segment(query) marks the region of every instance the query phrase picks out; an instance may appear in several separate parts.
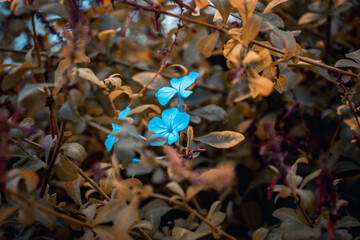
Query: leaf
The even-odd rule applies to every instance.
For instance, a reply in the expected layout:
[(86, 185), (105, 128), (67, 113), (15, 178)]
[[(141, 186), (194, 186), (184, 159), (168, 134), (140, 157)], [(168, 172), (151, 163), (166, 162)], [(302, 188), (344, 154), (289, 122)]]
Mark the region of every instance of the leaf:
[(244, 135), (240, 133), (231, 131), (223, 131), (221, 132), (213, 132), (204, 136), (199, 137), (195, 138), (195, 140), (209, 145), (218, 148), (228, 148), (232, 147), (236, 145), (245, 139)]
[(219, 121), (223, 120), (227, 118), (227, 115), (224, 109), (216, 105), (210, 104), (212, 105), (208, 105), (201, 108), (196, 109), (190, 112), (190, 114), (199, 116), (208, 120), (213, 121)]
[(298, 19), (298, 24), (301, 25), (310, 24), (315, 22), (324, 17), (322, 14), (312, 12), (308, 12), (306, 13), (300, 17), (299, 21)]
[(243, 45), (246, 46), (254, 39), (255, 39), (259, 32), (262, 22), (262, 18), (256, 15), (252, 15), (244, 25), (241, 32), (242, 33), (242, 37)]
[(0, 223), (1, 223), (16, 212), (17, 211), (19, 210), (19, 207), (17, 206), (8, 208), (2, 207), (0, 207), (0, 213), (1, 211), (0, 218)]
[(335, 224), (335, 228), (345, 228), (360, 227), (360, 222), (355, 218), (351, 216), (343, 216), (340, 221)]
[(270, 12), (272, 9), (273, 8), (280, 4), (289, 1), (287, 0), (272, 0), (266, 7), (263, 12), (266, 13)]
[(347, 59), (340, 59), (340, 60), (336, 62), (335, 67), (351, 67), (355, 68), (360, 69), (360, 64), (354, 62), (354, 61)]
[(277, 81), (274, 87), (279, 93), (283, 93), (283, 92), (287, 91), (288, 87), (288, 82), (287, 78), (285, 74), (280, 75), (276, 80), (277, 80)]
[(115, 168), (111, 168), (107, 170), (106, 171), (106, 177), (100, 179), (100, 187), (106, 194), (110, 194), (114, 186), (114, 183), (113, 183), (115, 176), (116, 172)]
[(85, 148), (80, 144), (75, 142), (71, 143), (65, 143), (61, 148), (62, 152), (65, 156), (69, 158), (73, 161), (78, 165), (79, 165), (86, 159), (87, 155)]
[(98, 32), (98, 37), (100, 41), (103, 45), (108, 46), (108, 45), (110, 42), (121, 29), (122, 28), (117, 28), (119, 29), (110, 29), (102, 31), (99, 34)]
[(261, 76), (251, 68), (248, 68), (248, 76), (250, 81), (249, 82), (250, 93), (253, 98), (258, 97), (256, 96), (260, 95), (265, 97), (268, 96), (272, 93), (273, 87), (274, 86), (272, 81), (267, 78)]
[(49, 3), (42, 5), (39, 9), (39, 11), (48, 14), (57, 15), (63, 18), (63, 19), (67, 19), (68, 17), (68, 12), (64, 5), (65, 4), (57, 3)]
[(93, 226), (104, 223), (107, 223), (112, 221), (116, 218), (119, 213), (119, 211), (126, 206), (127, 206), (125, 202), (119, 199), (115, 199), (111, 201), (105, 204), (105, 205), (98, 213), (96, 217), (93, 221)]
[(82, 203), (81, 199), (80, 186), (80, 182), (81, 180), (80, 175), (76, 180), (72, 181), (65, 181), (64, 183), (64, 187), (69, 196), (71, 197), (76, 204), (81, 205)]
[[(51, 214), (41, 210), (34, 207), (32, 207), (30, 208), (36, 220), (40, 223), (46, 227), (51, 230), (55, 229), (57, 220), (55, 216)], [(35, 201), (40, 205), (47, 208), (52, 209), (51, 205), (45, 200), (42, 199), (40, 200)]]
[(122, 208), (120, 212), (118, 213), (114, 222), (114, 226), (117, 232), (121, 233), (120, 234), (124, 232), (127, 232), (130, 227), (134, 222), (136, 217), (137, 212), (137, 208), (132, 202), (131, 204), (126, 206)]
[(296, 41), (292, 33), (288, 31), (286, 32), (276, 28), (274, 28), (270, 34), (270, 39), (273, 34), (274, 34), (281, 39), (283, 45), (285, 49), (285, 54), (283, 58), (285, 59), (289, 59), (295, 55), (297, 50), (296, 43)]
[(54, 170), (57, 176), (63, 181), (72, 181), (76, 180), (78, 176), (78, 172), (76, 168), (68, 161), (72, 161), (65, 158), (63, 154), (59, 153), (57, 157), (57, 162), (54, 168)]
[(358, 50), (357, 50), (353, 52), (346, 54), (345, 55), (346, 57), (351, 59), (355, 61), (359, 64), (360, 64), (360, 49)]
[(301, 184), (300, 189), (304, 189), (302, 188), (309, 182), (320, 175), (321, 171), (321, 169), (319, 169), (315, 171), (309, 175), (305, 177)]
[(3, 91), (6, 91), (12, 88), (16, 85), (18, 81), (29, 69), (33, 69), (37, 67), (36, 66), (28, 62), (26, 62), (20, 66), (14, 67), (6, 74), (2, 80), (1, 87)]
[(252, 237), (252, 240), (265, 240), (266, 237), (269, 231), (269, 230), (263, 227), (258, 229), (254, 232), (254, 233)]
[(286, 240), (308, 240), (319, 239), (321, 235), (320, 225), (315, 228), (312, 228), (302, 224), (300, 224), (296, 221), (293, 220), (295, 219), (287, 219), (282, 223), (280, 227), (283, 231), (283, 239)]
[(206, 0), (195, 0), (195, 4), (199, 9), (199, 10), (203, 8), (208, 6), (209, 4), (210, 3)]
[(183, 190), (180, 185), (176, 182), (173, 181), (171, 182), (167, 184), (166, 183), (166, 187), (170, 189), (172, 191), (178, 195), (183, 199), (185, 198), (185, 194)]
[(307, 225), (308, 224), (306, 220), (300, 211), (291, 208), (287, 208), (283, 207), (284, 208), (280, 208), (274, 211), (272, 215), (276, 218), (282, 221), (289, 220), (287, 219), (292, 219), (303, 225)]
[(244, 23), (246, 23), (248, 19), (252, 16), (257, 4), (258, 0), (230, 0), (231, 5), (235, 8), (237, 8), (241, 18)]
[(215, 6), (221, 15), (223, 19), (223, 23), (226, 23), (228, 18), (230, 14), (231, 9), (231, 5), (229, 0), (210, 0)]
[(129, 115), (132, 115), (140, 113), (150, 108), (151, 109), (155, 111), (157, 113), (161, 113), (161, 108), (154, 104), (146, 104), (139, 106), (133, 109), (129, 112)]
[(27, 83), (21, 90), (18, 94), (17, 101), (19, 103), (26, 98), (34, 93), (38, 92), (36, 91), (44, 92), (44, 88), (51, 87), (55, 85), (51, 83), (45, 84)]
[(211, 219), (213, 215), (217, 210), (218, 212), (218, 208), (220, 208), (221, 201), (218, 200), (218, 201), (213, 202), (209, 210), (207, 217), (207, 219)]
[(189, 201), (196, 195), (201, 191), (203, 190), (203, 187), (200, 185), (192, 185), (186, 189), (186, 199), (187, 203)]
[(144, 220), (140, 220), (140, 221), (132, 225), (130, 229), (128, 230), (131, 230), (135, 228), (139, 228), (144, 229), (151, 231), (153, 229), (153, 225), (150, 221)]
[(38, 184), (40, 180), (38, 176), (35, 172), (30, 171), (26, 169), (20, 171), (21, 178), (23, 179), (26, 186), (28, 192), (32, 192), (36, 189), (37, 185)]
[(214, 49), (218, 41), (219, 37), (219, 32), (217, 31), (213, 33), (200, 39), (197, 44), (197, 47), (200, 52), (201, 53), (203, 54), (205, 58), (207, 58), (211, 56)]
[(100, 81), (91, 69), (87, 68), (80, 68), (76, 70), (71, 74), (78, 76), (95, 84), (99, 86)]
[[(149, 72), (140, 72), (142, 73), (138, 73), (132, 76), (132, 80), (138, 83), (144, 87), (145, 86), (146, 86), (155, 75), (157, 73)], [(150, 89), (157, 90), (161, 88), (162, 87), (167, 86), (169, 85), (167, 81), (160, 75), (158, 75), (152, 82), (149, 86), (148, 88)]]

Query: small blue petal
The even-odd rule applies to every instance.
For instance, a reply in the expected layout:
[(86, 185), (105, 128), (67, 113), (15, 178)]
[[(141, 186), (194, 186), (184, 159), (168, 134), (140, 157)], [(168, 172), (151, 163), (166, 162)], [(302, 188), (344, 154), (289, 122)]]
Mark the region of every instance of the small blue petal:
[(172, 126), (174, 130), (179, 131), (183, 130), (184, 129), (188, 126), (190, 118), (190, 115), (186, 113), (182, 112), (181, 112), (177, 114), (174, 120), (173, 126)]
[(171, 87), (163, 87), (158, 90), (158, 91), (155, 95), (158, 99), (161, 105), (166, 105), (177, 92), (176, 89), (175, 89)]
[(162, 132), (167, 130), (167, 128), (163, 120), (158, 117), (153, 117), (155, 118), (151, 119), (148, 125), (148, 130), (153, 131), (156, 133)]
[(105, 142), (105, 145), (107, 149), (107, 151), (110, 151), (115, 143), (119, 140), (117, 137), (111, 135), (107, 135), (107, 138)]
[(171, 109), (164, 110), (162, 113), (162, 118), (167, 127), (171, 131), (174, 120), (176, 116), (179, 112), (180, 111), (176, 108), (169, 108)]
[(125, 119), (128, 115), (131, 110), (131, 108), (130, 107), (126, 107), (126, 109), (120, 112), (119, 116), (117, 117), (120, 119)]
[(139, 158), (133, 158), (133, 163), (135, 164), (139, 164), (140, 160)]
[(175, 142), (179, 139), (179, 135), (177, 130), (175, 129), (170, 133), (169, 133), (167, 137), (169, 145), (170, 144), (171, 144)]
[(183, 91), (184, 90), (190, 86), (195, 82), (199, 75), (198, 73), (194, 72), (190, 72), (190, 74), (179, 79), (175, 78), (171, 80), (171, 86), (173, 86), (179, 92)]
[(190, 95), (191, 95), (193, 91), (189, 90), (184, 90), (180, 91), (180, 93), (181, 97), (186, 98)]

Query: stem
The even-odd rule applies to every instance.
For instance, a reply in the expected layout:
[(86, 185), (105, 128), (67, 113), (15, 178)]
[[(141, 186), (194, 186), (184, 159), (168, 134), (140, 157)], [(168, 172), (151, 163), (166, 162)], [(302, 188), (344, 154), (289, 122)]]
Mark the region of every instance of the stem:
[(81, 168), (78, 167), (78, 166), (65, 156), (65, 158), (73, 167), (77, 169), (78, 173), (96, 190), (108, 201), (112, 201), (111, 200), (105, 192), (91, 179), (83, 172)]
[(44, 150), (44, 147), (39, 144), (32, 141), (26, 138), (21, 138), (21, 140), (28, 143), (41, 149)]
[(179, 104), (180, 112), (183, 112), (182, 99), (182, 98), (178, 93)]
[(324, 48), (325, 46), (324, 53), (324, 61), (327, 61), (328, 59), (328, 54), (330, 47), (331, 29), (332, 16), (331, 15), (331, 9), (333, 4), (333, 0), (329, 0), (329, 2), (327, 10), (327, 17), (326, 28), (325, 43)]
[(228, 234), (217, 227), (208, 219), (199, 214), (195, 209), (191, 208), (188, 204), (175, 200), (172, 199), (166, 196), (154, 193), (153, 193), (149, 195), (151, 197), (163, 200), (168, 202), (179, 206), (183, 208), (187, 211), (195, 216), (200, 220), (208, 225), (213, 231), (223, 235), (229, 239), (234, 240), (236, 240), (237, 239), (229, 234)]
[(105, 89), (105, 94), (106, 94), (111, 105), (114, 116), (117, 117), (117, 113), (116, 108), (111, 98), (110, 99), (110, 95), (108, 91), (106, 90)]
[[(66, 122), (64, 121), (61, 123), (59, 137), (57, 142), (55, 148), (54, 152), (51, 154), (51, 158), (48, 166), (45, 172), (43, 180), (41, 187), (40, 194), (41, 199), (44, 195), (48, 181), (49, 181), (52, 171), (53, 168), (55, 164), (57, 154), (58, 154), (62, 141), (65, 129)], [(48, 162), (47, 160), (46, 162)], [(49, 155), (50, 157), (50, 154)]]
[(24, 197), (18, 193), (7, 188), (2, 189), (9, 194), (14, 196), (24, 202), (28, 205), (30, 205), (44, 212), (51, 214), (55, 216), (76, 224), (87, 227), (91, 227), (88, 224), (77, 219), (71, 217), (67, 215), (63, 214), (57, 212), (52, 209), (45, 207), (30, 200)]
[[(38, 64), (39, 69), (43, 68), (42, 67), (42, 63), (40, 50), (39, 45), (37, 40), (37, 36), (35, 24), (35, 20), (34, 12), (31, 17), (31, 21), (32, 25), (33, 35), (32, 35), (36, 53)], [(47, 107), (49, 107), (50, 115), (51, 115), (50, 120), (53, 123), (50, 123), (50, 125), (53, 124), (54, 127), (55, 125), (55, 129), (57, 136), (59, 133), (59, 131), (56, 119), (55, 114), (51, 105)], [(45, 86), (44, 87), (44, 91), (46, 95), (47, 100), (48, 99), (51, 97), (49, 89)], [(46, 84), (45, 75), (42, 73), (39, 74), (41, 82), (44, 84)], [(32, 0), (31, 3), (32, 5)]]

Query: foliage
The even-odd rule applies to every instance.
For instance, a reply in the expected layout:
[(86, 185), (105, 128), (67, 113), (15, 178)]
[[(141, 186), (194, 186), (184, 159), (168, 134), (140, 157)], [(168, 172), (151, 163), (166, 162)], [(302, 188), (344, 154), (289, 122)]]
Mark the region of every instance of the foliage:
[(350, 0), (186, 0), (164, 0), (38, 1), (0, 0), (0, 73), (1, 83), (0, 106), (0, 184), (1, 196), (0, 233), (2, 239), (193, 239), (285, 239), (360, 239), (360, 201), (359, 196), (360, 145), (359, 96), (360, 42), (358, 38), (360, 30), (359, 2)]

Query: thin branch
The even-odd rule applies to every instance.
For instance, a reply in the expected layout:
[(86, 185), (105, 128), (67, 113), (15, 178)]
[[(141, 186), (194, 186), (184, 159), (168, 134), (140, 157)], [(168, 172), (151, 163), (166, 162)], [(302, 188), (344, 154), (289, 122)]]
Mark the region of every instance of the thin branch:
[(56, 158), (57, 155), (60, 149), (61, 144), (65, 129), (66, 121), (63, 121), (61, 124), (60, 128), (60, 132), (58, 136), (57, 142), (55, 148), (56, 149), (52, 152), (50, 161), (49, 162), (47, 161), (48, 165), (49, 164), (45, 172), (43, 180), (41, 187), (40, 193), (40, 197), (43, 197), (46, 189), (47, 184), (51, 176), (52, 170), (55, 164)]
[(149, 195), (151, 197), (163, 200), (168, 202), (179, 206), (183, 208), (187, 211), (195, 216), (200, 220), (208, 225), (213, 231), (225, 236), (226, 237), (229, 239), (234, 240), (236, 240), (237, 239), (229, 234), (228, 234), (217, 227), (208, 219), (199, 214), (196, 210), (192, 208), (187, 204), (186, 203), (175, 200), (172, 199), (166, 196), (159, 194), (154, 193)]
[(104, 192), (103, 191), (98, 185), (83, 172), (81, 168), (78, 167), (78, 166), (65, 156), (65, 158), (73, 167), (77, 169), (78, 173), (96, 190), (98, 191), (98, 193), (102, 195), (107, 201), (111, 201), (110, 197)]
[(18, 193), (7, 188), (2, 189), (9, 194), (16, 197), (17, 198), (24, 202), (28, 205), (32, 206), (42, 211), (53, 215), (57, 217), (59, 217), (65, 220), (82, 226), (89, 227), (90, 227), (90, 225), (77, 219), (71, 217), (67, 215), (60, 213), (57, 212), (52, 209), (45, 207), (30, 200), (24, 197)]

